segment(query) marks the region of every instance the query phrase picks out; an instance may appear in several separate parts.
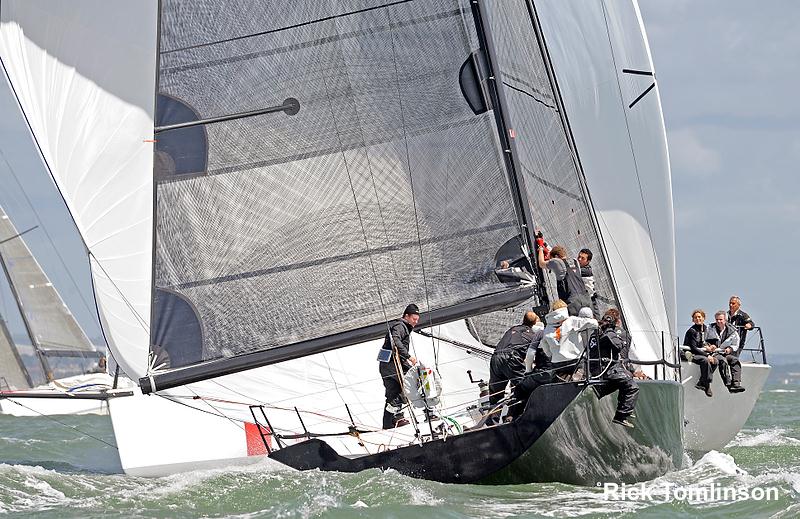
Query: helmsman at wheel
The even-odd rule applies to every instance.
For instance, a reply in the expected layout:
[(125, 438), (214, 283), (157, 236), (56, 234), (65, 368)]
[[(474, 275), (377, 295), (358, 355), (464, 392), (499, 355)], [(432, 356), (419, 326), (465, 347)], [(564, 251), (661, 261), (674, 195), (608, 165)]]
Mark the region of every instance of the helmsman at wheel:
[[(382, 349), (383, 355), (379, 356), (379, 369), (385, 389), (386, 402), (383, 414), (383, 428), (388, 429), (409, 423), (404, 419), (403, 412), (404, 403), (401, 378), (418, 360), (410, 354), (411, 332), (419, 320), (419, 307), (415, 304), (410, 304), (405, 308), (402, 318), (392, 323), (389, 328)], [(386, 354), (387, 349), (392, 354)]]

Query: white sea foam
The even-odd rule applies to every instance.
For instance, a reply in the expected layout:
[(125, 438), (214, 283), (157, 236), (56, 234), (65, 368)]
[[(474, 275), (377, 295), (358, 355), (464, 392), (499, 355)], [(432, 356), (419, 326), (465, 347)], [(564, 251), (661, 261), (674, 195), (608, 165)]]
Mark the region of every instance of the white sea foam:
[(772, 390), (768, 390), (765, 392), (772, 393), (796, 393), (797, 391), (798, 390), (790, 389), (776, 389)]
[(733, 440), (729, 443), (728, 447), (743, 447), (766, 446), (800, 445), (800, 440), (787, 435), (788, 430), (778, 427), (768, 429), (744, 430), (739, 432)]
[(704, 455), (700, 460), (698, 460), (692, 468), (701, 468), (710, 466), (728, 475), (747, 475), (747, 471), (743, 470), (736, 464), (734, 459), (731, 455), (713, 450)]

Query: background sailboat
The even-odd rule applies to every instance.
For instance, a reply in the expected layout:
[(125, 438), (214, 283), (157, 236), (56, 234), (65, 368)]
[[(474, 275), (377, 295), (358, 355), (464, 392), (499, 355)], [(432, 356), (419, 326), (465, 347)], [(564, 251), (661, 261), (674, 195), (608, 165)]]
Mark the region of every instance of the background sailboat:
[(20, 344), (14, 342), (3, 322), (0, 344), (7, 360), (0, 369), (5, 383), (0, 390), (0, 413), (16, 415), (106, 413), (108, 408), (103, 400), (85, 399), (86, 393), (112, 388), (114, 377), (99, 367), (99, 360), (106, 355), (91, 343), (34, 257), (24, 240), (2, 208), (0, 208), (0, 262), (15, 300), (30, 343), (28, 364), (24, 362)]

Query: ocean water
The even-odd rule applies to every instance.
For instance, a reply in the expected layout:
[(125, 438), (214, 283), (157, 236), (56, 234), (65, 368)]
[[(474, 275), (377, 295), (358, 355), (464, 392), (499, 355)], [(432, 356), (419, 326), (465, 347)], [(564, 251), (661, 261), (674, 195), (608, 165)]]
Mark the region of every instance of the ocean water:
[[(0, 416), (0, 514), (15, 517), (156, 517), (375, 518), (631, 517), (674, 518), (704, 517), (789, 518), (800, 517), (800, 382), (771, 377), (745, 427), (722, 452), (712, 452), (696, 460), (686, 459), (686, 467), (657, 479), (626, 489), (625, 500), (610, 500), (602, 488), (580, 487), (562, 484), (538, 484), (507, 486), (449, 485), (412, 479), (393, 472), (370, 471), (353, 474), (290, 471), (270, 461), (245, 468), (200, 471), (156, 479), (122, 476), (115, 449), (78, 431), (84, 431), (113, 444), (111, 424), (107, 417), (58, 417), (60, 424), (46, 418), (16, 418)], [(720, 493), (723, 487), (739, 494), (725, 496)]]

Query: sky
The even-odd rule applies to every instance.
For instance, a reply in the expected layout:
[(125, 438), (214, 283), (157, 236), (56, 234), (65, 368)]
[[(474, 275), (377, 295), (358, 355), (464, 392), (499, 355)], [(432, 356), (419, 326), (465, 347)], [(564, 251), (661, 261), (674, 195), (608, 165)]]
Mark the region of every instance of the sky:
[[(769, 354), (797, 353), (790, 323), (800, 282), (795, 263), (800, 241), (800, 187), (795, 176), (800, 158), (800, 104), (795, 96), (800, 75), (800, 3), (792, 0), (754, 2), (738, 0), (639, 0), (650, 43), (661, 96), (670, 151), (675, 215), (678, 331), (682, 337), (694, 307), (704, 308), (711, 318), (714, 311), (727, 308), (728, 296), (737, 293), (756, 324), (763, 326)], [(94, 309), (86, 255), (65, 207), (42, 165), (5, 82), (0, 82), (0, 202), (20, 230), (40, 225), (25, 236), (32, 250), (91, 339), (101, 344), (102, 336)], [(22, 330), (4, 281), (0, 279), (0, 311), (17, 334)]]

